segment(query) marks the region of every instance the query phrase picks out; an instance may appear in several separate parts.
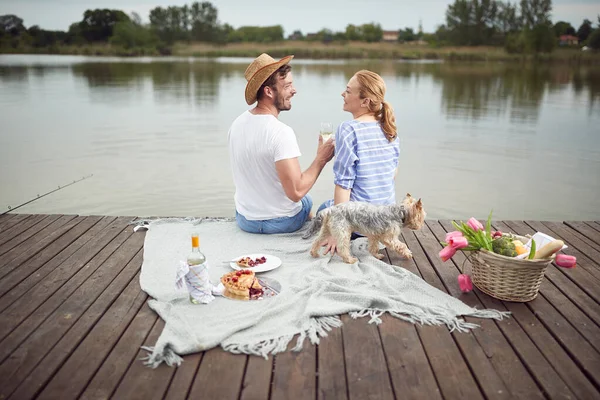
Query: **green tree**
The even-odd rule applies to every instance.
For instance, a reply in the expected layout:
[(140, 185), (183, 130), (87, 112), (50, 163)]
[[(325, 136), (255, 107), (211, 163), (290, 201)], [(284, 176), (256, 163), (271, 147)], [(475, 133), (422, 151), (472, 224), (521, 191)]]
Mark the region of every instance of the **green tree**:
[(593, 30), (591, 21), (585, 18), (583, 22), (577, 31), (577, 36), (578, 38), (580, 43), (585, 41), (589, 37)]
[(123, 21), (116, 24), (113, 31), (113, 35), (110, 40), (110, 43), (128, 49), (140, 47), (146, 47), (155, 46), (157, 42), (150, 29), (132, 21)]
[(99, 9), (87, 10), (84, 13), (83, 20), (79, 23), (80, 27), (80, 33), (88, 42), (101, 41), (107, 41), (112, 36), (114, 27), (119, 22), (123, 22), (130, 21), (130, 19), (124, 12), (119, 10)]
[(448, 5), (446, 13), (446, 29), (449, 34), (448, 40), (449, 39), (456, 44), (463, 45), (467, 45), (471, 44), (470, 28), (473, 22), (472, 2), (468, 0), (456, 0), (453, 4)]
[(26, 31), (26, 30), (23, 24), (23, 20), (15, 15), (9, 14), (11, 15), (0, 15), (0, 33), (4, 33), (9, 34), (16, 36)]
[(446, 23), (447, 29), (451, 32), (450, 38), (455, 44), (464, 45), (473, 45), (488, 44), (494, 35), (497, 23), (497, 18), (499, 10), (498, 2), (494, 0), (455, 0), (455, 3), (449, 5), (446, 12)]
[(361, 28), (356, 26), (352, 24), (350, 24), (346, 26), (345, 33), (347, 40), (354, 41), (358, 41), (362, 40), (362, 32)]
[(192, 39), (209, 42), (215, 39), (215, 33), (218, 27), (217, 16), (218, 18), (218, 10), (209, 2), (201, 2), (203, 3), (194, 2), (191, 6), (190, 14), (191, 18), (191, 33)]
[(532, 29), (535, 25), (550, 23), (550, 16), (552, 9), (552, 0), (521, 0), (520, 4), (521, 12), (521, 17), (524, 28)]
[(292, 34), (288, 36), (288, 40), (303, 40), (304, 38), (304, 37), (303, 33), (299, 30), (295, 30)]
[(413, 41), (417, 39), (417, 35), (415, 33), (412, 28), (407, 28), (403, 29), (405, 30), (400, 29), (398, 35), (398, 40), (402, 42), (408, 42)]
[(496, 22), (496, 27), (499, 32), (505, 35), (519, 31), (521, 28), (521, 24), (519, 18), (517, 14), (517, 8), (516, 4), (514, 5), (509, 2), (506, 3), (498, 1), (498, 12)]
[(382, 40), (383, 36), (383, 30), (379, 24), (373, 23), (368, 24), (363, 24), (361, 28), (362, 32), (363, 40), (367, 42), (378, 42)]
[(556, 37), (559, 37), (563, 35), (576, 35), (576, 32), (574, 28), (570, 23), (564, 21), (560, 21), (556, 23), (555, 22), (553, 29)]
[(529, 52), (537, 53), (542, 52), (551, 52), (556, 44), (556, 39), (553, 28), (551, 22), (536, 24), (531, 30), (527, 32), (527, 48)]
[(597, 28), (592, 32), (588, 38), (588, 46), (593, 49), (598, 50), (600, 50), (600, 28)]

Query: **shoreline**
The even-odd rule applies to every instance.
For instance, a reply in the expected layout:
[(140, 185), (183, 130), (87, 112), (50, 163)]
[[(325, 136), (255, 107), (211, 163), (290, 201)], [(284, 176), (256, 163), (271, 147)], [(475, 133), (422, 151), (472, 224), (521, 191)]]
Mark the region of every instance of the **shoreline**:
[(512, 62), (516, 63), (533, 62), (568, 64), (582, 64), (589, 65), (600, 64), (600, 52), (584, 52), (576, 48), (557, 48), (553, 53), (529, 54), (510, 54), (500, 47), (438, 47), (393, 43), (370, 43), (355, 42), (326, 44), (318, 42), (285, 41), (271, 44), (251, 43), (242, 43), (219, 46), (202, 43), (177, 43), (167, 49), (160, 50), (150, 47), (126, 49), (108, 44), (97, 44), (77, 46), (57, 46), (41, 48), (0, 49), (0, 54), (70, 55), (136, 57), (159, 56), (196, 57), (214, 58), (221, 57), (255, 57), (260, 53), (265, 52), (276, 58), (291, 54), (300, 59), (337, 59), (342, 60), (367, 59), (404, 60), (414, 61), (424, 60), (482, 62)]

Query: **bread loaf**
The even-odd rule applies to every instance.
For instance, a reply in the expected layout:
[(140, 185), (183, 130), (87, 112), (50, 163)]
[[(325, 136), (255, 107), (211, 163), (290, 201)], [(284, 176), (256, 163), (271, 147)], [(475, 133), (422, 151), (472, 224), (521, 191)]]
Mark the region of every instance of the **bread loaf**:
[(555, 253), (562, 249), (565, 243), (561, 240), (555, 240), (548, 243), (542, 247), (538, 250), (536, 252), (534, 259), (538, 259), (549, 258)]

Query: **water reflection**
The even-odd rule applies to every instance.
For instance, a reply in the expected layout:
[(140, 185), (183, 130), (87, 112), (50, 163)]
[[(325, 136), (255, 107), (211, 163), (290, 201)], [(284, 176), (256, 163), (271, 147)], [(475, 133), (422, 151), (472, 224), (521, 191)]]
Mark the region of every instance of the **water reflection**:
[(131, 89), (142, 88), (147, 82), (151, 82), (153, 91), (160, 97), (182, 100), (192, 100), (197, 103), (207, 103), (215, 101), (219, 94), (219, 86), (220, 82), (235, 73), (239, 73), (239, 66), (234, 64), (223, 64), (212, 61), (199, 63), (188, 62), (129, 63), (125, 62), (113, 63), (85, 63), (73, 65), (72, 70), (75, 76), (84, 79), (92, 90), (97, 91), (103, 88), (125, 87)]
[[(299, 60), (293, 65), (296, 75), (338, 80), (344, 84), (358, 69), (372, 69), (388, 79), (406, 81), (424, 79), (431, 79), (435, 86), (441, 88), (441, 110), (449, 119), (479, 119), (508, 114), (511, 121), (521, 123), (533, 123), (538, 120), (540, 107), (545, 95), (570, 89), (587, 104), (591, 113), (600, 97), (600, 71), (587, 67), (574, 68), (567, 66), (483, 64), (417, 63), (384, 62), (373, 60), (338, 62), (310, 62)], [(29, 76), (42, 77), (49, 73), (63, 73), (70, 70), (74, 76), (82, 79), (97, 97), (104, 100), (103, 94), (118, 88), (137, 92), (148, 85), (157, 97), (204, 104), (214, 102), (218, 99), (221, 84), (233, 76), (242, 79), (246, 64), (217, 61), (143, 62), (131, 62), (121, 60), (117, 62), (86, 62), (58, 65), (0, 65), (0, 83), (25, 81)], [(110, 102), (110, 96), (105, 99)]]

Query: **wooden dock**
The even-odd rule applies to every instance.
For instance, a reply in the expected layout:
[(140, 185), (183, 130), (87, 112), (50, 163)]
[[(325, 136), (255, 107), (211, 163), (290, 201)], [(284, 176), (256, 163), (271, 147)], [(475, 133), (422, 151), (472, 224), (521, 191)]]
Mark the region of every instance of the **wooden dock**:
[(0, 216), (0, 399), (108, 399), (394, 399), (544, 399), (600, 399), (600, 222), (503, 221), (494, 224), (497, 229), (523, 234), (541, 231), (564, 240), (569, 247), (565, 253), (577, 256), (578, 267), (568, 271), (552, 265), (547, 270), (538, 298), (526, 304), (501, 302), (477, 291), (462, 295), (456, 281), (464, 256), (458, 253), (453, 262), (441, 263), (438, 255), (445, 232), (452, 229), (449, 221), (428, 220), (421, 232), (403, 232), (404, 239), (415, 256), (410, 262), (386, 253), (387, 261), (420, 275), (425, 281), (475, 307), (512, 311), (512, 317), (503, 321), (468, 319), (482, 326), (469, 333), (450, 333), (446, 327), (418, 326), (385, 315), (380, 326), (342, 316), (345, 325), (313, 347), (306, 340), (303, 351), (282, 353), (267, 360), (253, 356), (233, 355), (218, 348), (185, 357), (181, 368), (162, 366), (151, 370), (139, 360), (146, 354), (139, 347), (154, 345), (165, 324), (147, 306), (148, 297), (138, 286), (145, 233), (133, 233), (130, 217), (7, 214)]

